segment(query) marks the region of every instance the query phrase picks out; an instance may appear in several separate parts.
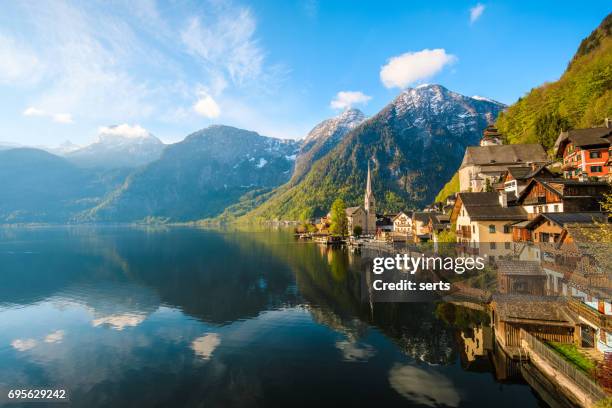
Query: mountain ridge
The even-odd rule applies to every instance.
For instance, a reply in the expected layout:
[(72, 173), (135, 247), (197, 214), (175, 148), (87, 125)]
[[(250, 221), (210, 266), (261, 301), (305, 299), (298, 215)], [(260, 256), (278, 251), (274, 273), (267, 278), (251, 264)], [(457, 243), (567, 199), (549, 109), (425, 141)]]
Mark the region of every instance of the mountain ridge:
[(417, 207), (428, 202), (460, 163), (465, 147), (477, 143), (484, 128), (493, 121), (504, 105), (463, 96), (440, 85), (426, 85), (404, 90), (379, 112), (349, 132), (335, 148), (314, 163), (311, 169), (298, 184), (281, 189), (262, 205), (245, 215), (242, 219), (282, 219), (293, 220), (325, 214), (335, 197), (343, 197), (349, 206), (361, 203), (368, 159), (373, 165), (374, 188), (381, 210), (396, 211), (405, 207)]

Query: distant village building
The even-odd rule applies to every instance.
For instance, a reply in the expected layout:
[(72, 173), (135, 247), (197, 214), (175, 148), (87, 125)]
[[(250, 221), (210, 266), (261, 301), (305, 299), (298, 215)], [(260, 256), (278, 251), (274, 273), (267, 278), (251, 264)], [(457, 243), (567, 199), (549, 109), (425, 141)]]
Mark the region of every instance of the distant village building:
[(503, 145), (503, 137), (501, 133), (499, 133), (496, 127), (490, 124), (483, 132), (483, 136), (480, 141), (480, 146), (484, 146)]
[(431, 234), (431, 230), (429, 228), (429, 224), (430, 216), (431, 212), (414, 212), (412, 218), (412, 234), (414, 242), (418, 243), (421, 242), (427, 242), (432, 238)]
[(509, 167), (502, 179), (504, 192), (508, 193), (508, 201), (510, 202), (515, 201), (518, 196), (522, 192), (529, 182), (529, 181), (535, 177), (544, 178), (554, 178), (554, 175), (547, 169), (545, 165), (537, 165), (534, 163), (530, 166)]
[(537, 243), (560, 243), (565, 230), (568, 225), (585, 224), (593, 224), (594, 222), (607, 223), (607, 215), (601, 212), (583, 212), (581, 213), (542, 213), (538, 215), (533, 219), (527, 223), (524, 227), (528, 232), (528, 240)]
[(467, 147), (462, 163), (459, 169), (460, 192), (478, 192), (485, 191), (488, 185), (492, 186), (500, 180), (510, 167), (517, 167), (521, 166), (530, 168), (532, 164), (539, 166), (545, 165), (548, 160), (546, 153), (541, 145), (537, 144), (518, 144), (514, 145), (499, 145), (471, 146)]
[(563, 159), (563, 165), (564, 177), (574, 179), (578, 179), (582, 177), (594, 177), (602, 179), (607, 178), (610, 174), (610, 138), (612, 135), (612, 126), (609, 119), (606, 119), (604, 127), (570, 130), (561, 132), (554, 146), (556, 157)]
[(371, 180), (371, 172), (369, 162), (368, 167), (365, 196), (364, 199), (364, 206), (350, 207), (346, 209), (346, 213), (348, 224), (349, 233), (352, 234), (354, 230), (355, 226), (361, 226), (363, 235), (364, 234), (372, 235), (376, 233), (376, 223), (377, 219), (376, 212), (376, 204), (372, 189)]
[(531, 218), (540, 213), (600, 211), (601, 204), (600, 203), (604, 198), (604, 194), (610, 192), (610, 186), (604, 182), (584, 182), (559, 178), (551, 179), (547, 179), (533, 178), (521, 193), (516, 202), (517, 205), (522, 206)]
[(407, 235), (412, 233), (412, 212), (408, 211), (401, 211), (393, 217), (392, 222), (393, 220), (393, 231), (399, 234), (403, 234)]
[(465, 192), (457, 194), (457, 200), (451, 214), (450, 222), (456, 225), (457, 242), (465, 244), (466, 248), (477, 250), (480, 254), (489, 256), (489, 260), (493, 261), (499, 257), (507, 254), (511, 250), (513, 238), (512, 233), (512, 225), (518, 222), (527, 220), (527, 213), (520, 207), (508, 207), (502, 205), (499, 194), (492, 192), (481, 192), (477, 193)]
[(516, 294), (544, 296), (546, 293), (546, 285), (547, 277), (542, 268), (539, 262), (535, 261), (507, 260), (497, 260), (498, 289), (501, 294)]

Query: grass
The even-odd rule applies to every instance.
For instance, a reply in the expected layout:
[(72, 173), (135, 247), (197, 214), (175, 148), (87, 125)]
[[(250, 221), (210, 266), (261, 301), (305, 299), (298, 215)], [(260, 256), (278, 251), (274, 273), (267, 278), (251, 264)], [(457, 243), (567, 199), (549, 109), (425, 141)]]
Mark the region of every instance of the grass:
[(548, 342), (547, 344), (564, 358), (586, 373), (586, 374), (591, 375), (596, 366), (595, 362), (587, 357), (579, 351), (577, 347), (573, 344), (567, 344), (555, 342)]

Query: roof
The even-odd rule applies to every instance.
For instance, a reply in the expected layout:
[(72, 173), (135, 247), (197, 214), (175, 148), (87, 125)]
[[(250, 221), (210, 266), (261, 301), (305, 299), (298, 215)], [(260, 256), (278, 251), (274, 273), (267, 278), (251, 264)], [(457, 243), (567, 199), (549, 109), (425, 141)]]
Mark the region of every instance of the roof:
[(392, 220), (395, 221), (400, 215), (404, 215), (408, 217), (408, 218), (412, 218), (413, 212), (411, 211), (400, 211), (400, 212), (393, 216)]
[[(546, 189), (552, 193), (561, 197), (566, 198), (594, 197), (592, 194), (586, 194), (583, 196), (576, 195), (564, 196), (564, 186), (581, 187), (608, 187), (608, 183), (601, 181), (581, 181), (572, 179), (556, 178), (551, 179), (533, 178), (522, 191), (516, 201), (520, 204), (527, 195), (528, 195), (532, 185), (539, 183)], [(561, 186), (561, 190), (555, 188), (555, 185)]]
[(352, 215), (359, 210), (363, 208), (361, 206), (357, 206), (355, 207), (349, 207), (345, 209), (345, 213), (348, 215)]
[(531, 166), (514, 166), (506, 168), (508, 172), (515, 180), (524, 180), (532, 178), (536, 176), (544, 171), (548, 172), (550, 175), (550, 171), (546, 168), (546, 164), (542, 165), (538, 165), (534, 170)]
[(543, 163), (547, 162), (547, 155), (543, 148), (540, 144), (516, 144), (512, 145), (471, 146), (467, 147), (461, 167), (462, 168), (469, 165), (485, 165), (526, 163), (530, 162)]
[(497, 261), (498, 273), (504, 275), (536, 276), (546, 276), (538, 261), (510, 260), (501, 260), (501, 259)]
[(521, 207), (502, 207), (499, 202), (498, 194), (494, 192), (467, 192), (463, 193), (459, 193), (458, 196), (466, 210), (471, 220), (477, 221), (481, 220), (512, 220), (519, 221), (527, 219), (527, 212)]
[(512, 227), (522, 228), (526, 228), (529, 225), (530, 221), (528, 220), (524, 220), (526, 221), (522, 221), (512, 224)]
[(526, 228), (530, 228), (537, 224), (544, 219), (548, 220), (560, 226), (564, 227), (569, 224), (590, 224), (595, 222), (593, 221), (601, 222), (605, 222), (607, 217), (605, 213), (599, 212), (581, 212), (579, 213), (542, 213), (529, 222)]
[(606, 137), (612, 135), (612, 128), (604, 127), (598, 127), (594, 128), (577, 129), (561, 132), (555, 143), (554, 147), (556, 155), (562, 155), (562, 151), (566, 144), (570, 141), (574, 146), (583, 147), (605, 145), (610, 145), (610, 141), (606, 139)]
[(495, 304), (496, 312), (501, 320), (508, 322), (525, 323), (536, 321), (544, 322), (550, 325), (567, 326), (573, 326), (574, 322), (564, 310), (563, 305), (566, 303), (564, 299), (554, 297), (548, 298), (540, 296), (496, 294), (492, 297)]
[(413, 218), (415, 221), (419, 221), (424, 223), (428, 223), (430, 218), (430, 215), (434, 213), (432, 212), (414, 212), (413, 214)]

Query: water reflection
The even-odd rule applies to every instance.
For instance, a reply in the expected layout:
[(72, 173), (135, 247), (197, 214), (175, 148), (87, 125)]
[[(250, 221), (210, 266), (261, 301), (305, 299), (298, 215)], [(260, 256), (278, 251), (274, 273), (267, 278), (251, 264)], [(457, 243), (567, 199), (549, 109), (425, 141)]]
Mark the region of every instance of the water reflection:
[(75, 406), (247, 406), (314, 405), (323, 399), (331, 404), (370, 405), (373, 400), (383, 405), (444, 406), (488, 406), (487, 401), (496, 397), (500, 406), (533, 405), (538, 403), (526, 385), (500, 385), (495, 382), (493, 367), (473, 371), (488, 345), (481, 338), (488, 322), (479, 314), (432, 303), (372, 304), (360, 301), (361, 258), (350, 253), (297, 242), (285, 231), (218, 231), (187, 229), (76, 228), (14, 229), (0, 230), (0, 387), (66, 386)]

